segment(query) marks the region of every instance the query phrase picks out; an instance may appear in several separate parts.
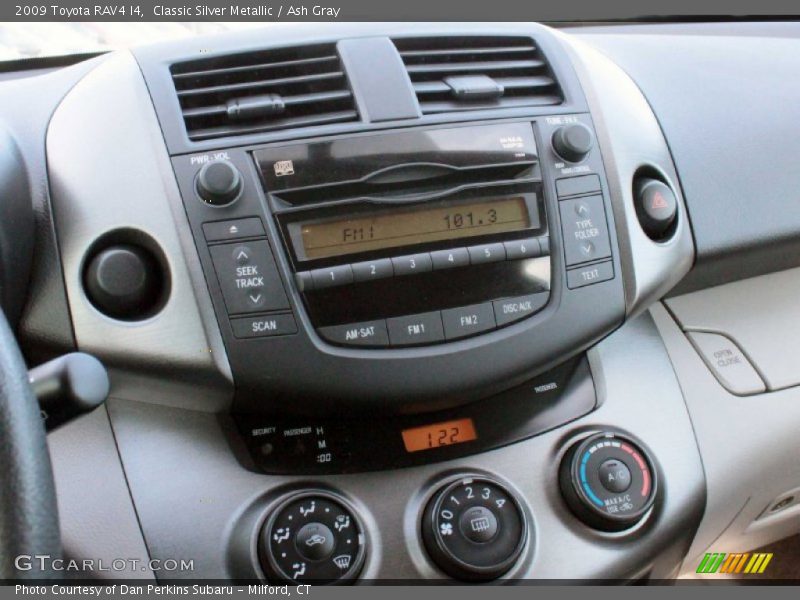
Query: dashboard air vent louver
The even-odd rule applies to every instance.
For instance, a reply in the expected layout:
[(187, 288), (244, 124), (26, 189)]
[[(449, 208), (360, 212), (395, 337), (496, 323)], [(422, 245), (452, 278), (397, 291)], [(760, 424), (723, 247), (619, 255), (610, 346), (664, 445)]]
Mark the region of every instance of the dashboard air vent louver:
[(544, 56), (531, 38), (500, 36), (446, 36), (442, 37), (402, 38), (393, 40), (405, 64), (423, 113), (427, 114), (480, 109), (557, 105), (563, 102), (562, 92)]
[(350, 88), (334, 44), (322, 44), (276, 49), (203, 59), (172, 64), (171, 72), (189, 139), (198, 141), (221, 137), (258, 133), (287, 128), (298, 128), (357, 120), (358, 115)]

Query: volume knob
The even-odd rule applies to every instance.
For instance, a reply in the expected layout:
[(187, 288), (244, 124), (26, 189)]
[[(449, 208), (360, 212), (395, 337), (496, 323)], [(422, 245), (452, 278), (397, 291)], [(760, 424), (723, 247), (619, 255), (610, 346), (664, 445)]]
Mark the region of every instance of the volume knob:
[(197, 192), (201, 199), (207, 203), (216, 206), (220, 206), (230, 204), (238, 198), (242, 188), (242, 177), (237, 168), (227, 160), (215, 160), (205, 164), (200, 170), (197, 176), (196, 183)]
[(554, 149), (561, 158), (571, 162), (579, 162), (584, 159), (593, 147), (594, 137), (590, 129), (586, 126), (578, 123), (561, 127), (554, 132), (552, 139), (552, 144)]

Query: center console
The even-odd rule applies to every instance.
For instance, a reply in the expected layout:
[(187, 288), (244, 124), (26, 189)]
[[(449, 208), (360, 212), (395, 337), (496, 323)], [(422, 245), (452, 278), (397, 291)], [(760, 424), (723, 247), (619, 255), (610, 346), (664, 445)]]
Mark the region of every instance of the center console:
[[(48, 161), (66, 285), (78, 345), (109, 363), (115, 388), (108, 410), (121, 465), (151, 558), (177, 553), (194, 559), (196, 571), (175, 577), (327, 583), (395, 579), (505, 580), (574, 577), (666, 577), (675, 570), (703, 508), (702, 471), (679, 387), (651, 321), (640, 313), (688, 270), (692, 257), (691, 239), (674, 168), (656, 119), (631, 80), (609, 61), (543, 27), (439, 36), (433, 24), (423, 32), (344, 30), (333, 39), (278, 34), (268, 42), (254, 34), (157, 46), (111, 57), (76, 85), (55, 113), (48, 136)], [(147, 281), (135, 295), (115, 287), (120, 282)]]

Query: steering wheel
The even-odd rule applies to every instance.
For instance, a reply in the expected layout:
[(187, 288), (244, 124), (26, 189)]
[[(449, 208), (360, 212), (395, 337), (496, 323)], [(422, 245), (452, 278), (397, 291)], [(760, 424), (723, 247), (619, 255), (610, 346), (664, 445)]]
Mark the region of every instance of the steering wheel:
[(28, 381), (27, 370), (17, 343), (3, 312), (0, 309), (0, 580), (49, 578), (54, 576), (50, 560), (61, 558), (61, 548), (55, 489), (44, 429), (37, 402)]

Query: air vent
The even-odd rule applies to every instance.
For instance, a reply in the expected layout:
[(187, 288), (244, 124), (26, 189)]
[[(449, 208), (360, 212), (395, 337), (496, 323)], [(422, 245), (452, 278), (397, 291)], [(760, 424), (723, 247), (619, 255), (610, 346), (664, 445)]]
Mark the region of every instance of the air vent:
[(557, 105), (563, 102), (562, 92), (544, 56), (531, 38), (498, 36), (460, 36), (456, 37), (405, 38), (393, 40), (400, 53), (414, 87), (422, 112), (426, 114), (481, 109)]
[(191, 61), (172, 65), (171, 72), (189, 138), (198, 141), (227, 136), (251, 134), (289, 128), (299, 128), (352, 121), (358, 118), (352, 94), (334, 44), (286, 48)]

